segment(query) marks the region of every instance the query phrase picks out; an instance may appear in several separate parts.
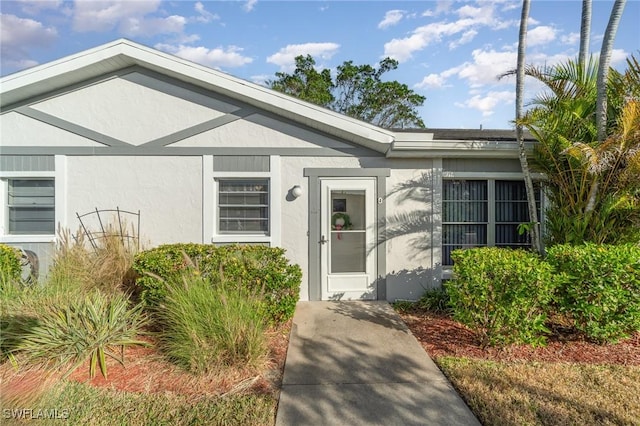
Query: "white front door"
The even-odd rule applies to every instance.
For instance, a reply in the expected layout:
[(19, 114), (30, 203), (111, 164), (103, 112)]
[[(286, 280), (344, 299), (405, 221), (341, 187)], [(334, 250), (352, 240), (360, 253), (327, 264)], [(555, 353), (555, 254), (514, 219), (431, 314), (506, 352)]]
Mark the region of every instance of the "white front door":
[(376, 222), (375, 179), (359, 178), (326, 178), (321, 180), (321, 263), (321, 300), (360, 300), (364, 299), (375, 300), (377, 297), (375, 280), (376, 276)]

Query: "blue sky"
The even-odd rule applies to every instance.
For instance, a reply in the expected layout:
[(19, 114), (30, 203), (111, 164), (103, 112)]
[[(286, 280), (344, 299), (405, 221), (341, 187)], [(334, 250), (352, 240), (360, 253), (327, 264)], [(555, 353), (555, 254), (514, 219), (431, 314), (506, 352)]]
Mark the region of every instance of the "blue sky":
[[(348, 59), (358, 64), (376, 64), (387, 55), (401, 63), (388, 77), (406, 84), (428, 98), (420, 112), (428, 128), (510, 128), (514, 113), (514, 80), (509, 78), (498, 81), (496, 76), (515, 67), (521, 1), (276, 1), (260, 0), (238, 1), (175, 1), (144, 0), (9, 1), (1, 0), (1, 74), (5, 75), (87, 49), (123, 37), (257, 83), (273, 78), (277, 71), (292, 71), (295, 56), (308, 53), (315, 57), (319, 66), (333, 69)], [(579, 45), (581, 0), (531, 0), (527, 62), (541, 65), (556, 63), (576, 56)], [(640, 51), (640, 0), (628, 0), (617, 35), (612, 65), (623, 70), (626, 56)], [(598, 54), (613, 2), (594, 0), (590, 51)], [(527, 93), (530, 98), (541, 88), (534, 83), (527, 82)]]

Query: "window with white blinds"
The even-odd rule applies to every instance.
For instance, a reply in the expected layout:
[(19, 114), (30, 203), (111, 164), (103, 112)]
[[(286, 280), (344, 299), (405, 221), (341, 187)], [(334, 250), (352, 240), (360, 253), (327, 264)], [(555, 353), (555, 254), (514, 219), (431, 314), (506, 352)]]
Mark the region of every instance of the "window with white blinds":
[(55, 234), (55, 188), (53, 179), (8, 179), (8, 228), (9, 234), (33, 235), (51, 234)]
[(269, 231), (269, 179), (237, 179), (218, 179), (218, 233), (223, 234), (262, 234), (267, 235)]
[[(452, 250), (481, 246), (497, 246), (517, 248), (523, 248), (530, 247), (530, 240), (527, 234), (519, 235), (517, 229), (519, 224), (529, 222), (529, 218), (525, 187), (523, 181), (490, 180), (447, 180), (443, 181), (442, 219), (443, 223), (442, 236), (443, 240), (442, 249), (443, 265), (452, 265), (451, 254)], [(540, 213), (539, 194), (537, 189), (538, 210)]]

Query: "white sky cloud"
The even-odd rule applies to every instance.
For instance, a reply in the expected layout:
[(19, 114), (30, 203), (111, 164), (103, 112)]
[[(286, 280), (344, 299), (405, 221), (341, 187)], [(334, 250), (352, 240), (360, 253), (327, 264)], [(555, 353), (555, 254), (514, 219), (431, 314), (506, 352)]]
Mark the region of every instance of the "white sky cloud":
[(491, 84), (498, 84), (497, 76), (516, 67), (516, 63), (517, 53), (512, 51), (501, 51), (476, 49), (472, 53), (473, 61), (464, 63), (460, 66), (450, 69), (449, 72), (453, 72), (460, 78), (466, 80), (472, 87), (480, 85)]
[(430, 17), (432, 16), (436, 16), (444, 13), (448, 13), (450, 11), (452, 4), (453, 6), (453, 1), (451, 0), (438, 0), (436, 5), (436, 9), (434, 10), (428, 10), (424, 12), (423, 12), (422, 16)]
[(257, 0), (249, 0), (244, 4), (243, 9), (247, 12), (251, 12), (254, 8), (257, 2)]
[(31, 48), (36, 47), (43, 48), (51, 45), (58, 37), (58, 33), (55, 27), (47, 27), (40, 22), (32, 19), (22, 18), (9, 14), (0, 14), (0, 57), (3, 67), (8, 67), (16, 69), (20, 69), (33, 66), (39, 63), (32, 59), (28, 53)]
[(21, 7), (22, 11), (26, 13), (31, 15), (35, 15), (39, 13), (44, 10), (58, 9), (61, 6), (62, 2), (61, 0), (19, 0)]
[(165, 18), (140, 18), (132, 17), (120, 23), (120, 30), (124, 35), (131, 36), (144, 36), (148, 37), (158, 34), (182, 33), (187, 20), (185, 17), (177, 15), (173, 15)]
[(414, 85), (414, 87), (419, 88), (443, 88), (446, 82), (446, 78), (440, 74), (433, 74), (433, 73), (424, 77), (422, 81)]
[(116, 28), (121, 34), (131, 37), (139, 36), (147, 37), (159, 34), (183, 33), (187, 19), (182, 16), (174, 15), (165, 17), (161, 16), (151, 17), (147, 15), (158, 12), (161, 4), (159, 0), (132, 1), (126, 0), (101, 0), (97, 1), (83, 0), (76, 0), (73, 12), (73, 30), (80, 32), (104, 32)]
[(539, 25), (540, 23), (539, 21), (535, 19), (530, 16), (528, 17), (527, 23), (528, 27), (532, 27), (536, 25)]
[(406, 12), (402, 10), (391, 10), (386, 12), (384, 19), (378, 24), (378, 29), (384, 29), (397, 24), (401, 21), (404, 16)]
[(552, 41), (556, 39), (557, 30), (550, 26), (539, 26), (527, 31), (527, 46), (534, 46), (547, 44)]
[(515, 99), (515, 92), (511, 91), (490, 91), (484, 96), (477, 94), (461, 103), (456, 103), (456, 106), (473, 109), (480, 111), (483, 117), (491, 116), (494, 112), (496, 106), (503, 104), (513, 104)]
[(200, 15), (195, 19), (199, 22), (206, 23), (210, 22), (214, 20), (219, 20), (220, 16), (211, 12), (207, 11), (203, 3), (198, 1), (194, 6), (195, 11)]
[(472, 29), (463, 33), (463, 35), (457, 40), (449, 43), (449, 49), (452, 50), (456, 48), (461, 45), (466, 44), (472, 41), (478, 33), (478, 31)]
[(282, 71), (287, 71), (292, 70), (295, 66), (295, 57), (301, 55), (305, 55), (309, 54), (315, 58), (326, 59), (330, 59), (337, 51), (340, 47), (338, 43), (325, 42), (323, 43), (311, 43), (288, 45), (286, 47), (282, 48), (276, 53), (267, 57), (266, 62), (280, 66)]
[(495, 15), (494, 2), (479, 3), (480, 7), (465, 5), (456, 10), (459, 19), (451, 22), (443, 21), (431, 23), (417, 28), (409, 36), (402, 38), (395, 38), (384, 44), (384, 56), (392, 57), (400, 62), (404, 62), (412, 58), (414, 52), (422, 50), (432, 44), (440, 42), (446, 37), (451, 37), (463, 33), (458, 39), (451, 42), (450, 48), (454, 48), (474, 38), (479, 28), (486, 27), (493, 29), (502, 29), (515, 25), (516, 21), (502, 21)]
[(239, 67), (251, 63), (253, 59), (241, 54), (243, 49), (236, 46), (218, 47), (210, 49), (203, 46), (195, 46), (160, 44), (156, 44), (155, 48), (175, 55), (180, 57), (197, 63), (216, 68), (228, 68)]
[(563, 44), (572, 45), (576, 45), (579, 43), (580, 39), (580, 34), (576, 32), (571, 32), (571, 33), (561, 36), (561, 41)]

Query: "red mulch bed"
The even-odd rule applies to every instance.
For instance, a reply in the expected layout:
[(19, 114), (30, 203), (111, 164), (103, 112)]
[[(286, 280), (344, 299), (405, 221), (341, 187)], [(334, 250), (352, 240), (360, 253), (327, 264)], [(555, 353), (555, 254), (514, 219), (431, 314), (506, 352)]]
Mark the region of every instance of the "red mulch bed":
[(430, 356), (436, 358), (444, 356), (465, 357), (501, 361), (532, 361), (582, 363), (595, 364), (640, 365), (640, 332), (630, 338), (615, 344), (606, 344), (602, 345), (588, 341), (585, 337), (567, 328), (557, 327), (554, 333), (549, 339), (546, 347), (533, 348), (527, 345), (512, 345), (503, 349), (495, 348), (487, 348), (483, 349), (471, 330), (443, 314), (421, 311), (414, 311), (401, 314), (402, 318)]
[(108, 359), (107, 380), (102, 376), (99, 369), (93, 379), (89, 378), (88, 364), (82, 366), (70, 375), (70, 380), (89, 384), (93, 386), (131, 392), (160, 393), (166, 392), (195, 397), (199, 397), (244, 392), (264, 394), (275, 392), (280, 386), (288, 344), (288, 338), (291, 321), (267, 333), (269, 352), (266, 362), (259, 368), (249, 368), (231, 369), (204, 375), (193, 375), (167, 361), (153, 344), (153, 340), (147, 339), (151, 346), (147, 347), (129, 347), (125, 349), (125, 365), (121, 365), (114, 360)]

